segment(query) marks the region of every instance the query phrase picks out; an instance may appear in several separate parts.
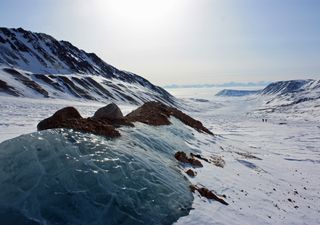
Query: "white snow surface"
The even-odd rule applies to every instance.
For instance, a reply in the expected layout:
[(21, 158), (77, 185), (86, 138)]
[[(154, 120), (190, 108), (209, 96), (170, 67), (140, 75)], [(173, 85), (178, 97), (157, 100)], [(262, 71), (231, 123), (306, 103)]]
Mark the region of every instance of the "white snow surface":
[[(177, 97), (182, 97), (186, 104), (184, 111), (191, 116), (199, 120), (214, 133), (214, 137), (194, 131), (195, 139), (184, 140), (187, 145), (206, 158), (213, 156), (221, 156), (225, 162), (224, 168), (202, 161), (204, 167), (195, 169), (198, 175), (194, 178), (187, 177), (192, 184), (205, 187), (219, 195), (225, 195), (228, 206), (200, 197), (196, 191), (194, 195), (193, 209), (188, 216), (182, 217), (175, 224), (224, 224), (228, 225), (237, 224), (320, 224), (320, 126), (318, 102), (306, 102), (289, 109), (277, 111), (260, 110), (268, 97), (247, 96), (243, 97), (215, 97), (212, 89), (201, 89), (198, 95), (196, 90), (184, 89), (169, 89), (171, 93)], [(103, 105), (100, 103), (67, 101), (48, 99), (34, 99), (7, 97), (0, 97), (0, 141), (37, 130), (35, 125), (42, 119), (51, 115), (57, 110), (65, 106), (75, 106), (83, 116), (93, 115), (94, 111)], [(125, 114), (138, 106), (119, 105)], [(177, 163), (182, 173), (188, 168)], [(245, 157), (244, 154), (258, 158)], [(267, 123), (261, 120), (267, 118)]]
[[(202, 155), (208, 158), (213, 155), (221, 156), (225, 161), (225, 167), (221, 168), (204, 162), (204, 167), (196, 170), (198, 174), (195, 178), (191, 178), (192, 183), (204, 186), (220, 195), (225, 194), (228, 206), (200, 197), (196, 195), (192, 210), (189, 216), (181, 218), (176, 224), (315, 224), (320, 224), (320, 210), (319, 206), (320, 198), (320, 127), (319, 112), (316, 102), (309, 102), (308, 108), (303, 105), (297, 105), (298, 110), (294, 108), (273, 113), (257, 110), (264, 104), (265, 98), (253, 96), (247, 97), (212, 97), (212, 91), (205, 95), (204, 90), (200, 90), (198, 96), (193, 93), (190, 97), (196, 96), (200, 98), (209, 100), (209, 102), (189, 100), (187, 90), (170, 90), (175, 97), (183, 96), (185, 101), (189, 102), (190, 107), (187, 111), (192, 116), (201, 120), (216, 136), (212, 139), (198, 134), (196, 143), (192, 143), (193, 147), (200, 150)], [(260, 159), (252, 159), (244, 157), (240, 153), (247, 153)], [(267, 119), (267, 122), (262, 122), (262, 119)]]
[[(140, 104), (149, 101), (161, 101), (165, 102), (160, 94), (150, 89), (149, 87), (134, 83), (125, 82), (118, 79), (110, 79), (100, 76), (89, 74), (51, 74), (52, 77), (63, 77), (67, 79), (79, 89), (96, 101), (104, 103), (105, 102), (113, 101), (119, 104)], [(83, 97), (77, 96), (70, 92), (70, 88), (68, 88), (64, 82), (60, 81), (62, 91), (57, 90), (51, 85), (37, 78), (28, 71), (15, 68), (13, 69), (19, 73), (25, 78), (35, 82), (48, 93), (48, 98), (65, 100), (78, 101), (88, 100)], [(21, 81), (2, 70), (8, 67), (0, 63), (0, 79), (12, 87), (20, 94), (24, 97), (38, 99), (46, 98), (44, 96), (32, 88), (26, 86)], [(73, 81), (73, 79), (77, 78), (82, 81), (85, 78), (89, 78), (95, 81), (110, 93), (110, 96), (101, 95), (101, 91), (99, 89), (91, 87), (91, 89), (84, 89), (84, 87)], [(10, 96), (9, 94), (0, 91), (0, 96)], [(77, 91), (71, 88), (78, 95)]]
[[(35, 132), (37, 124), (42, 120), (54, 114), (58, 110), (64, 107), (73, 106), (78, 109), (78, 110), (83, 117), (88, 117), (93, 116), (94, 112), (98, 109), (106, 105), (108, 103), (104, 104), (99, 102), (89, 101), (82, 100), (82, 101), (63, 100), (53, 99), (41, 99), (21, 98), (0, 96), (0, 142), (20, 135)], [(123, 104), (118, 105), (124, 114), (126, 114), (130, 112), (138, 106), (133, 105)]]

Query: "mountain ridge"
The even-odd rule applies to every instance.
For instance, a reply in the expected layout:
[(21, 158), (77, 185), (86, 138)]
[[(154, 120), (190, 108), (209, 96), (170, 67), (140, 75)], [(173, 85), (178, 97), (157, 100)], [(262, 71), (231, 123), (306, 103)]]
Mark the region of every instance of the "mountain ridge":
[(261, 90), (242, 90), (228, 89), (224, 89), (220, 91), (215, 95), (218, 96), (227, 96), (238, 97), (250, 95), (259, 94)]
[[(16, 87), (11, 79), (4, 79), (5, 68), (15, 70), (15, 74), (20, 73), (19, 77), (25, 80), (29, 79), (39, 85), (46, 90), (48, 85), (54, 89), (54, 92), (58, 92), (57, 96), (63, 92), (71, 91), (71, 96), (77, 97), (82, 95), (76, 92), (88, 92), (89, 99), (101, 100), (109, 95), (109, 99), (115, 99), (118, 94), (122, 100), (137, 104), (141, 104), (150, 100), (154, 100), (169, 104), (175, 104), (175, 98), (163, 89), (151, 83), (144, 78), (136, 74), (118, 69), (102, 60), (94, 53), (88, 53), (83, 50), (78, 48), (67, 41), (59, 41), (49, 35), (42, 33), (35, 33), (19, 28), (8, 28), (0, 27), (0, 64), (2, 69), (0, 79), (0, 92), (14, 95), (11, 89)], [(87, 83), (80, 76), (93, 78), (101, 87), (93, 87)], [(108, 93), (104, 96), (100, 94), (100, 98), (89, 92), (94, 92), (98, 93), (102, 91)], [(136, 93), (134, 89), (143, 90), (143, 95)], [(54, 97), (53, 91), (48, 91), (48, 97)], [(46, 83), (46, 87), (40, 84), (39, 79)], [(68, 85), (73, 87), (69, 88), (63, 87)], [(26, 97), (33, 97), (27, 93)], [(126, 94), (133, 95), (127, 98)], [(63, 86), (59, 90), (58, 85)], [(109, 91), (105, 91), (108, 89), (116, 89)], [(42, 79), (38, 77), (42, 74)], [(89, 86), (92, 90), (88, 91)], [(20, 95), (25, 96), (22, 92)], [(105, 84), (109, 82), (109, 86)], [(16, 94), (20, 91), (16, 90)], [(129, 100), (132, 96), (133, 100)]]

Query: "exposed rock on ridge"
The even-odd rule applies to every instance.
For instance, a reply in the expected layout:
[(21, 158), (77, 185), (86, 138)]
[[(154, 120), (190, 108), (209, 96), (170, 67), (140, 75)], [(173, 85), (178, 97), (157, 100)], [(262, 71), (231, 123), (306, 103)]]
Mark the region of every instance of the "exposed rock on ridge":
[(156, 126), (163, 125), (170, 125), (169, 117), (171, 116), (175, 117), (181, 121), (185, 124), (197, 130), (197, 131), (206, 133), (212, 135), (212, 132), (202, 125), (200, 121), (194, 119), (176, 108), (168, 106), (159, 102), (147, 102), (142, 106), (127, 115), (125, 118), (131, 122), (141, 122), (147, 124)]
[(92, 133), (98, 135), (109, 137), (117, 137), (121, 134), (115, 129), (120, 126), (133, 126), (133, 122), (140, 122), (155, 126), (164, 125), (170, 125), (169, 116), (173, 116), (177, 118), (187, 125), (195, 129), (200, 132), (204, 132), (213, 135), (208, 129), (203, 126), (201, 122), (194, 119), (175, 108), (167, 106), (161, 103), (155, 102), (148, 102), (123, 118), (121, 111), (116, 104), (112, 103), (102, 108), (98, 109), (94, 116), (90, 118), (82, 118), (79, 112), (74, 107), (67, 107), (57, 111), (54, 115), (41, 121), (37, 126), (38, 130), (43, 130), (57, 128), (68, 128), (83, 132)]
[(67, 107), (57, 111), (54, 115), (48, 118), (41, 121), (37, 126), (37, 130), (43, 130), (57, 128), (66, 128), (88, 133), (91, 133), (107, 137), (119, 137), (120, 133), (111, 125), (105, 122), (88, 118), (82, 118), (79, 112), (75, 108), (71, 107)]

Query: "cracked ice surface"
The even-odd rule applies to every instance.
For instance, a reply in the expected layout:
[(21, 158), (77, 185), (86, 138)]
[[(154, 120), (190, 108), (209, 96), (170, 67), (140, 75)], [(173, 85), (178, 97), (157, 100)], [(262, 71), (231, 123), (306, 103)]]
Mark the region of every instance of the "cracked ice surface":
[(191, 151), (180, 136), (192, 139), (191, 131), (175, 120), (176, 126), (165, 126), (156, 128), (138, 123), (134, 129), (121, 128), (122, 137), (115, 140), (109, 140), (105, 138), (89, 134), (83, 134), (62, 129), (45, 131), (24, 135), (0, 143), (0, 217), (2, 224), (172, 224), (180, 217), (188, 214), (192, 204), (193, 196), (189, 189), (190, 182), (179, 172), (174, 156), (174, 152), (182, 148)]

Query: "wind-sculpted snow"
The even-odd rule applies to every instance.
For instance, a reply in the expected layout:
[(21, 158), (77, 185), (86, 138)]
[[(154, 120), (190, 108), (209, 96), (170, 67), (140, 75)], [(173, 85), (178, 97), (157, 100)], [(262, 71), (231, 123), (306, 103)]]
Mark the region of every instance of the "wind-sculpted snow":
[(138, 123), (135, 128), (122, 128), (122, 137), (116, 140), (110, 140), (93, 135), (79, 133), (61, 129), (39, 132), (21, 136), (4, 142), (0, 144), (0, 224), (135, 224), (171, 224), (189, 213), (193, 198), (189, 188), (190, 182), (177, 170), (177, 163), (174, 158), (174, 152), (181, 148), (190, 152), (190, 148), (185, 144), (184, 139), (194, 139), (189, 129), (185, 127), (178, 121), (174, 119), (174, 125), (154, 128)]

